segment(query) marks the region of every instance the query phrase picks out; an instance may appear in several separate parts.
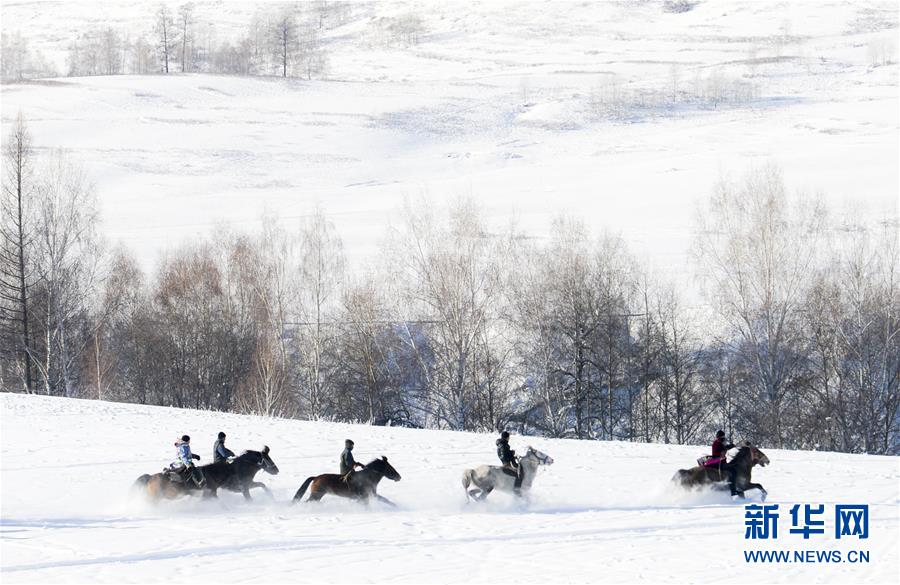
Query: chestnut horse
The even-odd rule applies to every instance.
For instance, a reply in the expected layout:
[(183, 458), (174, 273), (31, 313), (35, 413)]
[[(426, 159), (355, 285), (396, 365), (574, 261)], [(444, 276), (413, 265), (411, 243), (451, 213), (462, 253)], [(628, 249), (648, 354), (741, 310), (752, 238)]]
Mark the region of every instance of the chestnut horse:
[(324, 474), (307, 478), (293, 497), (293, 503), (300, 502), (308, 487), (311, 492), (307, 501), (317, 501), (327, 494), (364, 501), (368, 503), (369, 499), (374, 498), (389, 505), (394, 506), (392, 502), (376, 493), (377, 486), (383, 477), (396, 481), (400, 480), (401, 476), (388, 462), (386, 456), (372, 461), (361, 470), (352, 472), (347, 478), (339, 474)]
[[(761, 491), (761, 498), (764, 502), (768, 492), (760, 484), (751, 482), (751, 470), (757, 464), (763, 467), (770, 463), (769, 458), (760, 450), (747, 441), (740, 446), (738, 451), (729, 464), (734, 469), (735, 475), (735, 494), (744, 498), (744, 492), (754, 488)], [(698, 466), (688, 470), (680, 469), (671, 480), (685, 487), (692, 487), (708, 485), (718, 488), (722, 488), (722, 481), (727, 488), (728, 474), (717, 465)]]

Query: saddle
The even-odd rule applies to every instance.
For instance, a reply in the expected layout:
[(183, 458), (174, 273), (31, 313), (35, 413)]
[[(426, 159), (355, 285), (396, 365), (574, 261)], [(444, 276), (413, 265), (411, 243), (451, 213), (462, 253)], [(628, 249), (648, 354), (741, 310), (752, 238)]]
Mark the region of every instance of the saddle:
[(186, 474), (187, 468), (177, 469), (170, 467), (166, 467), (161, 471), (166, 478), (175, 483), (186, 483), (189, 478), (189, 474)]
[[(175, 468), (171, 467), (165, 467), (162, 472), (165, 477), (174, 483), (184, 484), (189, 487), (195, 484), (193, 477), (193, 469), (190, 467)], [(201, 474), (200, 485), (201, 486), (206, 483)]]
[(700, 467), (709, 467), (716, 466), (725, 461), (725, 459), (721, 457), (714, 457), (710, 455), (705, 455), (697, 459), (697, 462)]

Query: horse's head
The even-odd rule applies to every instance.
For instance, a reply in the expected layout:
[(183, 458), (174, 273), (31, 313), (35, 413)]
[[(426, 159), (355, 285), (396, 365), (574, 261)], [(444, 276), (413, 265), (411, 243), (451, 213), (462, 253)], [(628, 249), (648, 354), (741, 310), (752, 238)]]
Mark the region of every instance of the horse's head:
[(270, 450), (268, 446), (265, 446), (261, 452), (249, 452), (258, 454), (258, 466), (264, 471), (275, 476), (279, 473), (279, 469), (270, 456)]
[(753, 465), (759, 465), (763, 467), (770, 463), (769, 458), (760, 450), (748, 442), (748, 448), (750, 449), (751, 461)]
[(748, 439), (737, 444), (738, 452), (733, 460), (749, 461), (751, 467), (757, 465), (763, 467), (770, 463), (769, 458)]
[(532, 458), (536, 460), (539, 465), (550, 465), (554, 463), (553, 458), (538, 450), (530, 446), (528, 446), (526, 454), (523, 458)]
[(401, 476), (388, 461), (387, 457), (383, 456), (379, 459), (376, 459), (366, 465), (366, 469), (370, 468), (379, 472), (382, 476), (394, 481), (400, 481)]

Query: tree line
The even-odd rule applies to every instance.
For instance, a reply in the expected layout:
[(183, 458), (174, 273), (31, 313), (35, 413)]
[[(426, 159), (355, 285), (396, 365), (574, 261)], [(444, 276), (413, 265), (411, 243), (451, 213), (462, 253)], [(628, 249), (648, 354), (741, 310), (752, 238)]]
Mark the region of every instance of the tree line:
[[(69, 43), (64, 75), (73, 76), (136, 74), (160, 74), (196, 72), (221, 74), (316, 78), (326, 77), (329, 69), (329, 32), (360, 17), (356, 12), (369, 8), (356, 3), (319, 0), (306, 3), (266, 3), (261, 5), (237, 34), (219, 35), (215, 18), (201, 17), (194, 2), (185, 2), (174, 7), (167, 3), (159, 3), (153, 11), (148, 11), (146, 25), (128, 30), (106, 25), (86, 26)], [(374, 46), (392, 46), (407, 47), (418, 43), (425, 30), (423, 20), (413, 11), (392, 16), (366, 18), (363, 40)], [(30, 48), (27, 39), (16, 33), (4, 36), (2, 80), (18, 80), (59, 75), (40, 53)]]
[(491, 229), (477, 205), (463, 200), (441, 210), (423, 203), (408, 203), (397, 226), (388, 229), (380, 259), (362, 268), (348, 267), (339, 234), (323, 213), (316, 210), (297, 227), (266, 215), (257, 231), (240, 232), (224, 227), (164, 254), (152, 275), (144, 272), (127, 249), (107, 246), (98, 233), (98, 203), (85, 173), (63, 152), (37, 157), (24, 119), (20, 114), (5, 142), (0, 234), (0, 379), (3, 390), (309, 419), (462, 430), (509, 429), (542, 436), (672, 443), (704, 443), (717, 428), (773, 447), (900, 454), (900, 257), (896, 217), (873, 227), (836, 222), (818, 200), (788, 193), (780, 170), (773, 165), (755, 169), (738, 181), (721, 180), (696, 214), (694, 245), (695, 268), (705, 293), (702, 307), (687, 305), (683, 294), (635, 260), (621, 236), (593, 236), (581, 221), (563, 217), (554, 221), (548, 240), (537, 241), (514, 227)]

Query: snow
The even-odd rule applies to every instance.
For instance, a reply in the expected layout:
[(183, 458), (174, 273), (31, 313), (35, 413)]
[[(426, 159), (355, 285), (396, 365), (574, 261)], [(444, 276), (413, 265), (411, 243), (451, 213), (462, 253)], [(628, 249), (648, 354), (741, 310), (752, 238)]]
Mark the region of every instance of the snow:
[[(722, 493), (674, 491), (669, 481), (677, 468), (690, 466), (708, 447), (561, 440), (513, 436), (512, 446), (521, 451), (530, 444), (552, 456), (556, 462), (538, 475), (530, 501), (521, 505), (505, 494), (493, 494), (484, 504), (466, 504), (460, 480), (463, 469), (495, 461), (493, 435), (275, 419), (211, 412), (2, 393), (0, 465), (0, 578), (4, 583), (239, 582), (393, 582), (408, 583), (477, 582), (703, 582), (897, 582), (899, 553), (900, 467), (898, 458), (765, 449), (772, 464), (753, 473), (769, 492), (767, 503), (781, 504), (778, 541), (744, 541), (744, 507)], [(217, 431), (225, 430), (232, 450), (268, 446), (281, 473), (257, 476), (272, 488), (272, 501), (260, 494), (248, 503), (238, 494), (222, 491), (217, 502), (191, 498), (152, 506), (130, 495), (131, 484), (138, 475), (159, 470), (173, 457), (173, 438), (189, 433), (196, 452), (208, 463)], [(398, 510), (327, 498), (319, 504), (290, 505), (291, 496), (308, 475), (335, 471), (344, 438), (354, 438), (357, 458), (363, 462), (384, 454), (402, 475), (401, 482), (382, 481), (378, 492), (397, 503)], [(829, 517), (834, 504), (870, 504), (870, 539), (834, 539), (831, 533), (804, 541), (800, 535), (789, 535), (789, 507), (795, 503), (825, 504)], [(746, 564), (742, 550), (870, 550), (870, 564)]]
[[(898, 65), (872, 66), (868, 48), (872, 42), (887, 42), (896, 62), (897, 8), (895, 2), (698, 3), (691, 11), (674, 15), (657, 2), (510, 3), (375, 3), (357, 6), (351, 21), (326, 33), (330, 64), (327, 80), (227, 77), (201, 74), (75, 78), (2, 86), (3, 134), (19, 109), (28, 116), (37, 146), (66, 148), (86, 165), (99, 193), (106, 236), (133, 249), (148, 270), (166, 249), (207, 233), (221, 221), (252, 230), (267, 210), (292, 226), (318, 206), (335, 222), (352, 264), (365, 265), (376, 257), (387, 227), (407, 199), (425, 198), (442, 204), (467, 195), (480, 203), (498, 230), (512, 219), (535, 239), (548, 237), (553, 216), (565, 213), (581, 218), (595, 231), (620, 232), (638, 257), (691, 293), (696, 279), (689, 261), (693, 212), (721, 175), (740, 176), (751, 167), (773, 161), (782, 166), (789, 188), (826, 197), (837, 217), (865, 221), (898, 215)], [(4, 2), (3, 32), (19, 30), (62, 69), (68, 41), (98, 15), (75, 2)], [(634, 100), (610, 113), (600, 103), (613, 86), (635, 95), (667, 94), (675, 70), (681, 92), (716, 75), (756, 86), (758, 95), (746, 103), (709, 105)], [(384, 45), (373, 22), (410, 11), (420, 13), (427, 28), (420, 44), (407, 48)], [(218, 39), (237, 37), (258, 7), (250, 2), (200, 2), (197, 20), (216, 14)], [(125, 30), (149, 32), (151, 4), (123, 3), (105, 5), (104, 17)]]
[[(694, 276), (689, 261), (692, 213), (721, 175), (738, 175), (772, 160), (782, 167), (790, 189), (822, 194), (839, 220), (869, 221), (898, 214), (898, 65), (872, 66), (870, 43), (889, 42), (895, 62), (898, 15), (896, 2), (826, 2), (698, 2), (690, 12), (671, 14), (658, 2), (366, 3), (348, 23), (326, 33), (331, 66), (325, 80), (187, 75), (62, 78), (1, 86), (3, 136), (19, 110), (25, 112), (38, 150), (63, 147), (84, 164), (98, 191), (106, 237), (130, 247), (148, 270), (167, 249), (207, 233), (220, 221), (251, 230), (267, 210), (292, 226), (319, 206), (334, 221), (353, 264), (371, 261), (404, 200), (422, 197), (442, 204), (467, 195), (480, 202), (497, 230), (512, 220), (535, 239), (548, 237), (553, 215), (574, 214), (595, 230), (620, 232), (636, 255), (692, 293)], [(527, 506), (499, 493), (482, 504), (466, 504), (460, 480), (463, 469), (495, 461), (493, 435), (296, 421), (156, 407), (0, 394), (0, 578), (4, 582), (571, 582), (897, 582), (900, 572), (900, 459), (764, 449), (773, 464), (754, 472), (782, 513), (778, 543), (744, 541), (744, 507), (721, 494), (683, 493), (669, 485), (676, 468), (690, 466), (708, 447), (512, 438), (516, 450), (531, 444), (556, 460), (539, 475)], [(172, 440), (187, 431), (206, 462), (217, 431), (226, 430), (231, 449), (270, 447), (281, 474), (259, 477), (273, 488), (274, 500), (223, 493), (217, 501), (183, 500), (150, 507), (128, 494), (137, 475), (158, 470), (172, 458)], [(379, 487), (400, 509), (328, 499), (318, 505), (289, 506), (290, 497), (308, 475), (334, 471), (344, 438), (354, 438), (358, 460), (386, 455), (404, 478)], [(82, 2), (3, 2), (3, 35), (19, 30), (62, 71), (69, 41), (99, 17)], [(869, 540), (801, 539), (785, 533), (791, 504), (870, 504)], [(758, 92), (749, 102), (713, 105), (657, 100), (672, 87), (674, 70), (680, 92), (715, 75), (752, 84)], [(746, 564), (742, 550), (871, 550), (870, 564)], [(237, 38), (258, 7), (250, 2), (197, 2), (198, 21), (215, 14), (217, 38)], [(372, 23), (413, 10), (422, 16), (427, 31), (414, 47), (386, 46)], [(132, 34), (149, 32), (155, 3), (103, 3), (103, 21)], [(640, 97), (609, 109), (603, 101), (613, 90)]]

